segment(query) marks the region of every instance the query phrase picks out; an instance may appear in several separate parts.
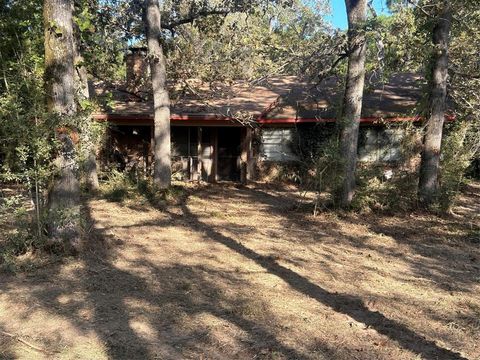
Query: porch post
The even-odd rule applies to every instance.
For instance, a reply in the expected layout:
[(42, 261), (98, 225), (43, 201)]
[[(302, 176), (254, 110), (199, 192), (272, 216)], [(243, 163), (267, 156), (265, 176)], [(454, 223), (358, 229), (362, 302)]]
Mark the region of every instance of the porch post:
[(251, 180), (249, 165), (249, 161), (251, 157), (251, 128), (247, 127), (242, 129), (241, 153), (240, 162), (240, 180), (242, 184), (246, 184), (247, 180)]
[(247, 180), (254, 180), (255, 178), (255, 161), (253, 151), (253, 137), (254, 131), (255, 130), (250, 127), (249, 126), (246, 130), (246, 137), (245, 141), (247, 149)]
[(212, 176), (211, 178), (213, 182), (219, 181), (218, 180), (218, 128), (215, 127), (213, 130), (213, 157), (213, 163)]
[(147, 166), (148, 170), (147, 171), (147, 175), (150, 176), (152, 175), (152, 163), (154, 158), (153, 154), (153, 150), (155, 145), (154, 126), (152, 124), (150, 127), (150, 146), (148, 150), (147, 161), (148, 162)]
[(198, 142), (197, 147), (197, 160), (198, 158), (197, 170), (198, 176), (197, 180), (200, 181), (202, 180), (202, 167), (203, 169), (202, 162), (203, 149), (202, 142), (202, 128), (198, 126), (197, 137)]

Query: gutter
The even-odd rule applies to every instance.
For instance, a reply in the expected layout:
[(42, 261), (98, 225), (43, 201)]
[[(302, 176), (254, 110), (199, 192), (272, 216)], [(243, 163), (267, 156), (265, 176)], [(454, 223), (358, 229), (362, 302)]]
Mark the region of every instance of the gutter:
[[(338, 120), (335, 118), (288, 118), (272, 119), (264, 118), (257, 121), (261, 124), (287, 124), (310, 123), (333, 123)], [(389, 118), (371, 117), (365, 117), (360, 119), (360, 123), (369, 123), (371, 124), (378, 123), (378, 124), (386, 122), (416, 122), (421, 120), (422, 117), (416, 116), (414, 117), (393, 117)]]
[[(197, 122), (206, 122), (217, 124), (236, 125), (243, 126), (233, 118), (219, 115), (174, 114), (169, 119), (174, 123)], [(263, 118), (260, 115), (256, 122), (261, 125), (288, 124), (315, 123), (332, 123), (336, 122), (337, 118)], [(99, 121), (139, 122), (145, 122), (149, 123), (153, 122), (153, 115), (143, 114), (106, 114), (98, 113), (92, 115), (92, 118)], [(420, 116), (414, 116), (410, 117), (364, 117), (360, 119), (360, 123), (371, 124), (393, 123), (400, 122), (419, 122), (425, 119)], [(455, 115), (446, 115), (445, 120), (450, 122), (455, 120)]]
[[(312, 123), (333, 123), (338, 120), (335, 118), (261, 118), (256, 121), (260, 124), (289, 124)], [(360, 123), (373, 124), (393, 123), (398, 122), (419, 122), (424, 120), (423, 116), (415, 116), (411, 117), (364, 117), (360, 119)], [(450, 122), (456, 119), (455, 115), (445, 115), (445, 120)]]

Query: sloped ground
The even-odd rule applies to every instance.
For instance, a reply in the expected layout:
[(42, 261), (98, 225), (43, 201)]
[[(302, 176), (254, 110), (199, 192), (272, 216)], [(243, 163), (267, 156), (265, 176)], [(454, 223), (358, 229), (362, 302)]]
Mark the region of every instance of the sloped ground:
[[(470, 187), (455, 215), (444, 218), (421, 214), (412, 214), (393, 217), (326, 213), (314, 217), (302, 209), (302, 198), (290, 190), (257, 185), (246, 188), (219, 185), (187, 191), (189, 195), (182, 204), (158, 211), (145, 203), (111, 203), (104, 200), (91, 200), (86, 208), (92, 222), (87, 248), (81, 257), (64, 261), (30, 273), (0, 276), (0, 358), (143, 359), (480, 359), (480, 185)], [(32, 345), (45, 349), (49, 354), (36, 350), (1, 331), (18, 336)]]

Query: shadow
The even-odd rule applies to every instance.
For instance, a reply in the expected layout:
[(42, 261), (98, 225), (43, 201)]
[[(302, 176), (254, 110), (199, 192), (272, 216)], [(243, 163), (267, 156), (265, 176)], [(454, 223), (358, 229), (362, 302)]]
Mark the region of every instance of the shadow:
[[(397, 342), (404, 348), (422, 356), (426, 359), (466, 359), (459, 354), (443, 348), (411, 330), (404, 325), (388, 318), (379, 312), (369, 310), (360, 298), (354, 296), (332, 293), (315, 284), (291, 270), (279, 264), (270, 257), (261, 256), (234, 239), (224, 235), (198, 220), (184, 204), (182, 208), (184, 216), (188, 217), (193, 225), (199, 230), (203, 232), (206, 238), (219, 243), (255, 262), (272, 274), (276, 275), (287, 283), (295, 290), (318, 301), (336, 311), (347, 315)], [(171, 214), (172, 218), (177, 218), (179, 215)]]
[[(476, 283), (480, 272), (480, 254), (473, 241), (465, 242), (460, 224), (458, 220), (415, 214), (411, 217), (390, 216), (379, 214), (370, 214), (366, 217), (348, 213), (338, 215), (335, 212), (326, 212), (327, 218), (313, 218), (309, 211), (298, 205), (305, 201), (300, 195), (292, 194), (292, 190), (272, 185), (252, 184), (245, 188), (234, 188), (227, 186), (210, 186), (206, 188), (197, 189), (194, 196), (202, 199), (206, 203), (217, 203), (228, 197), (233, 198), (235, 202), (243, 202), (253, 211), (263, 211), (281, 220), (281, 229), (287, 229), (292, 234), (301, 234), (302, 244), (319, 244), (323, 236), (338, 239), (337, 244), (356, 249), (360, 252), (370, 251), (382, 256), (399, 259), (406, 264), (417, 277), (430, 279), (438, 288), (448, 292), (455, 291), (469, 292)], [(266, 233), (272, 244), (276, 242), (277, 234), (267, 226), (258, 228), (230, 223), (228, 230), (236, 236), (242, 236), (251, 232)], [(411, 252), (400, 252), (395, 248), (390, 248), (379, 243), (372, 244), (368, 241), (371, 236), (390, 236), (398, 245), (407, 245)], [(350, 227), (345, 227), (342, 223), (365, 226), (364, 234), (352, 233)], [(199, 212), (198, 220), (217, 216), (217, 212), (203, 213)], [(432, 234), (428, 239), (418, 237), (418, 235)], [(281, 240), (295, 242), (294, 237)], [(454, 229), (443, 233), (440, 228)], [(327, 215), (333, 215), (333, 219), (329, 219)], [(398, 281), (406, 281), (398, 276)], [(339, 216), (342, 221), (334, 220)], [(187, 221), (187, 225), (195, 226)], [(440, 240), (447, 237), (447, 241)], [(412, 219), (415, 224), (412, 228)], [(228, 213), (228, 208), (223, 209)], [(332, 257), (337, 255), (332, 252)], [(469, 192), (469, 198), (473, 198)]]
[[(209, 209), (204, 209), (202, 203), (195, 212), (188, 206), (186, 197), (184, 202), (177, 206), (168, 206), (156, 212), (157, 216), (133, 223), (123, 216), (118, 218), (129, 222), (95, 221), (92, 205), (84, 204), (85, 216), (91, 227), (87, 243), (71, 275), (60, 265), (55, 265), (20, 285), (29, 287), (27, 301), (69, 322), (81, 336), (94, 333), (104, 347), (105, 357), (116, 359), (142, 359), (159, 358), (170, 359), (203, 357), (208, 358), (254, 358), (317, 359), (320, 353), (328, 358), (342, 357), (332, 344), (308, 340), (306, 348), (299, 344), (292, 344), (282, 338), (283, 319), (269, 307), (269, 302), (251, 291), (253, 284), (242, 275), (253, 273), (246, 267), (217, 267), (208, 263), (210, 257), (215, 258), (215, 246), (211, 245), (211, 251), (196, 259), (188, 259), (192, 249), (169, 248), (167, 244), (176, 242), (175, 234), (137, 243), (125, 232), (134, 227), (142, 228), (133, 235), (141, 237), (173, 226), (200, 236), (209, 244), (214, 243), (227, 248), (260, 266), (257, 272), (276, 276), (297, 292), (338, 313), (346, 315), (394, 341), (402, 348), (415, 353), (426, 359), (464, 359), (460, 354), (444, 348), (403, 324), (367, 307), (362, 297), (326, 290), (327, 284), (321, 286), (280, 263), (275, 255), (262, 255), (239, 241), (255, 235), (255, 227), (245, 222), (238, 224), (232, 221), (232, 228), (223, 228), (226, 218), (216, 226)], [(325, 237), (332, 237), (334, 241), (363, 250), (369, 249), (364, 240), (346, 236), (339, 224), (324, 224), (295, 210), (296, 198), (278, 189), (266, 189), (255, 185), (248, 188), (235, 189), (235, 198), (230, 197), (223, 205), (232, 206), (243, 200), (248, 206), (235, 211), (249, 211), (254, 208), (278, 218), (281, 226), (301, 233), (293, 239), (285, 239), (289, 246), (299, 240), (316, 254), (325, 274), (336, 274), (329, 266), (341, 261), (335, 248), (313, 247)], [(226, 198), (233, 188), (213, 186), (190, 193), (189, 204), (201, 200), (211, 204)], [(279, 260), (288, 264), (303, 266), (305, 260), (293, 253)], [(275, 242), (276, 230), (259, 227), (259, 231)], [(16, 289), (19, 285), (12, 277), (3, 283), (6, 291)], [(465, 316), (464, 323), (472, 322), (479, 308), (472, 308)], [(345, 354), (353, 356), (355, 350), (347, 343), (343, 345)], [(372, 348), (369, 358), (377, 357), (382, 351)], [(53, 340), (48, 347), (61, 351), (60, 345)], [(159, 260), (155, 258), (157, 250), (165, 252)], [(308, 235), (307, 231), (315, 232), (316, 237)], [(229, 235), (222, 234), (221, 230), (230, 231)], [(102, 216), (107, 219), (110, 215), (104, 212)]]
[(369, 221), (365, 221), (349, 217), (348, 221), (355, 224), (364, 225), (373, 233), (392, 238), (398, 245), (406, 245), (416, 256), (412, 256), (379, 246), (372, 246), (364, 243), (352, 241), (357, 247), (400, 258), (407, 263), (416, 277), (430, 279), (438, 287), (445, 291), (470, 292), (472, 286), (477, 284), (480, 273), (480, 254), (477, 247), (468, 239), (468, 232), (466, 228), (466, 221), (461, 225), (458, 220), (454, 221), (447, 216), (442, 218), (431, 215), (413, 214), (415, 226), (412, 226), (411, 219), (399, 219), (394, 217), (382, 216), (377, 215)]
[[(453, 359), (462, 359), (461, 355), (439, 346), (433, 341), (428, 340), (397, 321), (386, 318), (383, 314), (368, 309), (360, 297), (330, 292), (276, 262), (277, 258), (270, 256), (262, 256), (235, 240), (235, 236), (244, 237), (253, 231), (248, 226), (232, 224), (227, 230), (234, 234), (232, 238), (222, 234), (200, 219), (213, 216), (208, 212), (199, 216), (193, 214), (187, 206), (182, 204), (182, 215), (163, 209), (176, 224), (204, 233), (205, 238), (213, 240), (254, 261), (270, 273), (280, 277), (298, 291), (314, 299), (336, 311), (345, 314), (397, 342), (404, 348), (417, 353), (428, 359), (444, 358)], [(382, 226), (381, 222), (356, 220), (349, 215), (346, 221), (365, 225), (376, 234), (385, 234), (393, 237), (397, 243), (409, 244), (410, 249), (432, 261), (416, 261), (407, 257), (403, 254), (392, 253), (389, 249), (366, 244), (366, 239), (346, 233), (337, 225), (329, 223), (328, 236), (347, 239), (348, 244), (361, 250), (370, 250), (378, 253), (402, 258), (412, 269), (415, 274), (433, 279), (437, 285), (447, 290), (462, 289), (461, 284), (466, 284), (474, 279), (458, 272), (455, 267), (445, 264), (453, 264), (452, 256), (458, 258), (465, 252), (461, 249), (453, 249), (449, 246), (434, 246), (410, 239), (406, 240), (409, 232), (413, 233), (422, 231), (428, 233), (427, 229), (411, 229), (401, 226), (396, 227), (392, 225)], [(249, 188), (235, 188), (235, 197), (249, 201), (257, 208), (262, 208), (271, 215), (281, 217), (283, 228), (300, 227), (305, 231), (315, 230), (321, 235), (318, 222), (314, 221), (297, 211), (296, 200), (277, 189), (266, 191), (261, 187), (254, 186)], [(213, 203), (224, 198), (231, 189), (227, 187), (210, 187), (194, 193), (204, 201)], [(161, 225), (162, 222), (155, 221), (132, 225), (137, 226)], [(286, 259), (287, 263), (301, 263), (301, 258)], [(321, 254), (333, 263), (335, 254), (333, 251), (330, 255)], [(275, 242), (275, 232), (267, 230), (271, 240)], [(303, 237), (304, 243), (320, 241), (313, 237), (309, 240)], [(425, 227), (432, 227), (432, 221), (425, 221)], [(169, 224), (167, 219), (163, 224)], [(356, 276), (362, 276), (360, 271)], [(324, 271), (329, 271), (327, 266)]]
[[(196, 357), (200, 354), (208, 358), (266, 358), (276, 355), (289, 359), (307, 359), (311, 358), (282, 343), (268, 327), (274, 328), (275, 316), (261, 300), (239, 293), (228, 292), (221, 284), (229, 284), (237, 288), (248, 288), (248, 284), (234, 272), (219, 271), (205, 266), (193, 266), (179, 263), (164, 265), (150, 261), (144, 248), (138, 250), (145, 255), (129, 260), (127, 265), (116, 246), (118, 240), (105, 229), (96, 228), (90, 207), (85, 204), (83, 213), (91, 227), (89, 239), (80, 257), (75, 276), (66, 275), (61, 265), (43, 270), (48, 278), (40, 287), (37, 281), (41, 274), (35, 274), (35, 284), (28, 292), (28, 302), (36, 304), (46, 311), (70, 322), (81, 336), (94, 332), (103, 345), (107, 357), (113, 359), (151, 359), (155, 358), (174, 359)], [(197, 319), (207, 315), (222, 322), (224, 331), (237, 328), (243, 335), (238, 338), (226, 336), (225, 341), (240, 342), (237, 354), (228, 347), (218, 345), (218, 334), (212, 333), (211, 325)], [(10, 283), (5, 282), (5, 290), (12, 290), (17, 286), (12, 275)], [(60, 345), (53, 342), (48, 345), (54, 352), (61, 353)], [(250, 311), (261, 313), (262, 321), (253, 320)], [(161, 223), (149, 223), (144, 226), (165, 226)], [(97, 353), (84, 355), (93, 358), (98, 357)], [(55, 337), (61, 334), (47, 334)]]
[[(354, 247), (360, 251), (370, 251), (404, 261), (417, 277), (430, 279), (438, 288), (449, 292), (454, 291), (467, 292), (471, 291), (471, 287), (477, 284), (480, 273), (480, 253), (472, 236), (475, 231), (480, 232), (479, 217), (468, 220), (464, 213), (461, 220), (448, 215), (441, 217), (428, 214), (412, 214), (403, 216), (391, 216), (379, 214), (370, 214), (366, 217), (348, 213), (340, 215), (341, 220), (348, 224), (364, 226), (371, 234), (361, 236), (357, 234), (352, 235), (350, 227), (342, 227), (335, 221), (314, 220), (305, 212), (298, 212), (293, 204), (300, 199), (277, 192), (275, 197), (261, 188), (254, 188), (250, 190), (252, 200), (260, 201), (268, 207), (269, 213), (284, 217), (283, 221), (284, 227), (315, 231), (339, 239), (339, 243)], [(375, 235), (391, 237), (398, 244), (407, 246), (415, 256), (377, 244), (373, 245), (368, 243), (368, 238)], [(474, 208), (473, 214), (480, 212), (479, 189), (474, 187), (469, 187), (465, 193), (465, 197), (460, 204), (462, 208)], [(318, 239), (311, 239), (312, 242), (318, 242)], [(469, 232), (467, 226), (471, 227)], [(308, 242), (307, 238), (303, 239)]]
[(17, 355), (14, 354), (12, 348), (11, 350), (11, 345), (15, 340), (8, 336), (3, 333), (5, 331), (4, 327), (0, 325), (0, 359), (5, 360), (12, 360), (17, 359)]

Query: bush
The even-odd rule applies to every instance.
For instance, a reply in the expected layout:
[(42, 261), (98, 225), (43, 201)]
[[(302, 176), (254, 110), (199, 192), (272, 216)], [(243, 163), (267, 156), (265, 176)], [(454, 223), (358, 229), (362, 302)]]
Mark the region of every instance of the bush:
[(440, 192), (438, 201), (438, 205), (441, 211), (449, 211), (452, 207), (462, 188), (466, 183), (466, 176), (468, 168), (470, 167), (478, 149), (478, 139), (472, 138), (472, 133), (475, 134), (470, 123), (460, 122), (447, 127), (442, 146), (440, 188)]
[(108, 201), (117, 202), (122, 202), (129, 196), (129, 192), (132, 192), (134, 185), (131, 180), (126, 174), (126, 173), (115, 170), (112, 170), (108, 175), (107, 180), (102, 184), (101, 189), (103, 195)]
[(305, 178), (304, 170), (302, 164), (299, 162), (293, 162), (280, 163), (269, 161), (262, 161), (257, 164), (256, 173), (259, 180), (270, 182), (286, 182), (298, 184), (302, 184), (304, 182)]
[[(364, 212), (373, 210), (399, 212), (404, 212), (412, 210), (416, 205), (416, 197), (418, 177), (416, 173), (411, 171), (405, 170), (399, 167), (386, 169), (383, 165), (368, 165), (361, 168), (357, 171), (357, 189), (352, 206), (355, 210)], [(386, 175), (386, 171), (391, 172), (391, 177)]]
[(116, 170), (112, 170), (107, 176), (106, 180), (100, 186), (103, 197), (109, 201), (116, 202), (122, 202), (131, 200), (135, 201), (136, 205), (148, 202), (153, 206), (161, 208), (170, 203), (178, 203), (183, 201), (185, 193), (184, 188), (180, 186), (172, 186), (165, 190), (160, 190), (155, 188), (150, 179), (139, 179), (133, 174)]
[[(419, 129), (409, 123), (402, 127), (403, 133), (400, 143), (400, 162), (396, 163), (378, 162), (372, 163), (358, 162), (357, 167), (357, 186), (353, 204), (354, 209), (360, 211), (380, 210), (393, 211), (407, 211), (416, 206), (417, 176), (417, 169), (420, 151), (421, 139), (419, 135)], [(342, 181), (340, 169), (342, 165), (342, 161), (339, 150), (339, 144), (335, 128), (331, 123), (317, 126), (299, 127), (297, 133), (297, 153), (301, 160), (301, 166), (298, 172), (300, 179), (299, 183), (308, 190), (318, 192), (317, 198), (327, 206), (335, 200), (330, 196), (337, 191)], [(392, 176), (385, 176), (385, 170), (392, 170)], [(328, 193), (328, 197), (320, 196), (321, 193)]]
[(26, 254), (27, 252), (42, 248), (44, 243), (43, 231), (38, 235), (38, 228), (43, 229), (43, 225), (38, 226), (33, 220), (31, 214), (31, 210), (28, 204), (28, 198), (20, 193), (6, 197), (0, 197), (0, 213), (2, 221), (0, 225), (3, 229), (3, 242), (0, 238), (0, 268), (10, 271), (17, 271), (17, 258), (22, 255)]

